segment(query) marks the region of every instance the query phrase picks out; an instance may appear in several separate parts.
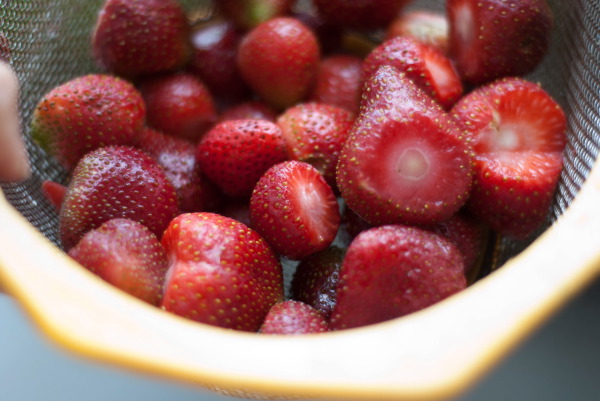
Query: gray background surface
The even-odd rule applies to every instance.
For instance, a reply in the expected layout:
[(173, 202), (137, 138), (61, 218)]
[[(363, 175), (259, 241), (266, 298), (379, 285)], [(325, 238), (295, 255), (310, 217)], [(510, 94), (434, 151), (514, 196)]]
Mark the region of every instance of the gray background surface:
[[(106, 401), (165, 401), (224, 401), (233, 399), (208, 392), (96, 364), (64, 352), (42, 337), (13, 300), (0, 293), (0, 401)], [(585, 290), (516, 350), (479, 383), (456, 401), (535, 400), (555, 401), (576, 400), (600, 400), (600, 279)]]

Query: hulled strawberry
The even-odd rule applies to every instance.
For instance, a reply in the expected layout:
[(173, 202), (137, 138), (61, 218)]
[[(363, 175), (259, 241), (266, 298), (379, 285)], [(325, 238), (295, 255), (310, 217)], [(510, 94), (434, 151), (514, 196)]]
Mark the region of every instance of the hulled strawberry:
[(202, 81), (192, 74), (186, 73), (179, 73), (155, 77), (148, 79), (141, 84), (140, 90), (147, 107), (147, 121), (150, 126), (170, 135), (196, 142), (210, 129), (217, 119), (217, 112), (212, 95)]
[(165, 310), (196, 321), (221, 327), (247, 331), (257, 331), (271, 307), (277, 303), (283, 301), (283, 289), (282, 268), (277, 258), (264, 239), (254, 231), (243, 224), (232, 219), (211, 213), (181, 214), (171, 222), (162, 239), (169, 259), (169, 269), (167, 275), (162, 306)]
[(42, 193), (46, 199), (52, 204), (57, 212), (61, 212), (60, 211), (66, 193), (67, 187), (57, 182), (49, 180), (44, 180), (41, 185), (41, 189)]
[(440, 50), (434, 47), (420, 42), (410, 36), (400, 36), (389, 39), (374, 49), (366, 58), (363, 65), (363, 78), (365, 82), (381, 65), (390, 65), (403, 72), (423, 90), (439, 102), (444, 108), (448, 109), (461, 97), (463, 90), (461, 80), (450, 59), (443, 54)]
[(469, 138), (475, 153), (475, 170), (474, 185), (469, 204), (472, 213), (483, 220), (498, 233), (519, 239), (526, 237), (541, 225), (548, 212), (563, 164), (562, 152), (566, 144), (566, 119), (563, 110), (539, 85), (517, 78), (505, 78), (477, 89), (466, 96), (453, 108), (452, 114), (459, 127)]
[(218, 21), (194, 30), (191, 39), (193, 54), (188, 67), (193, 72), (198, 75), (216, 97), (226, 102), (242, 99), (250, 93), (249, 89), (243, 80), (239, 72), (236, 61), (237, 48), (242, 37), (239, 31), (228, 21)]
[(289, 159), (303, 161), (313, 165), (324, 177), (330, 186), (337, 189), (335, 173), (340, 151), (354, 122), (353, 114), (347, 110), (331, 105), (319, 103), (303, 103), (288, 109), (277, 118), (277, 124), (281, 130)]
[(290, 289), (292, 299), (303, 302), (311, 306), (317, 310), (328, 320), (335, 305), (337, 283), (339, 279), (339, 274), (345, 253), (345, 249), (333, 246), (309, 256), (301, 261), (298, 265), (294, 273)]
[(219, 122), (230, 120), (264, 120), (272, 122), (275, 122), (278, 113), (265, 103), (260, 101), (248, 101), (229, 108), (223, 111), (219, 117)]
[(167, 135), (147, 127), (136, 137), (136, 146), (155, 159), (158, 164), (163, 168), (167, 177), (173, 185), (178, 196), (181, 212), (196, 212), (213, 210), (219, 202), (219, 194), (214, 185), (205, 178), (200, 169), (196, 160), (196, 144), (186, 140)]
[(146, 114), (145, 104), (139, 92), (129, 83), (123, 80), (109, 75), (91, 74), (71, 80), (53, 89), (42, 98), (36, 107), (31, 125), (31, 135), (40, 146), (59, 161), (64, 168), (70, 171), (84, 154), (97, 148), (112, 145), (132, 145), (135, 136), (144, 126)]
[(167, 269), (167, 257), (164, 249), (156, 236), (145, 226), (140, 223), (127, 219), (115, 218), (104, 223), (97, 228), (86, 233), (76, 246), (69, 251), (69, 255), (86, 268), (114, 286), (140, 299), (153, 305), (158, 305), (162, 297), (164, 280)]
[(293, 0), (221, 0), (217, 2), (219, 8), (227, 18), (231, 20), (239, 27), (246, 30), (252, 29), (264, 22), (274, 18), (284, 16), (290, 12)]
[(316, 168), (309, 164), (297, 161), (286, 161), (270, 168), (258, 181), (250, 199), (250, 208), (252, 227), (262, 235), (276, 252), (293, 260), (299, 260), (328, 247), (334, 240), (340, 224), (339, 206), (331, 188)]
[(281, 131), (275, 124), (264, 120), (234, 120), (223, 122), (217, 125), (204, 136), (198, 145), (196, 154), (197, 160), (204, 174), (227, 195), (235, 197), (249, 197), (258, 180), (267, 169), (287, 158)]
[(296, 19), (285, 17), (279, 17), (263, 23), (248, 33), (239, 46), (237, 60), (240, 71), (245, 80), (255, 92), (274, 108), (279, 109), (285, 109), (306, 98), (310, 94), (315, 82), (320, 56), (319, 45), (315, 36), (311, 30)]
[(410, 0), (373, 0), (369, 1), (343, 0), (313, 0), (319, 14), (327, 21), (332, 24), (344, 27), (367, 30), (379, 28), (384, 28), (399, 14), (402, 9)]
[(467, 200), (472, 180), (471, 155), (465, 140), (452, 120), (435, 101), (422, 91), (409, 79), (391, 66), (381, 66), (366, 84), (360, 113), (341, 152), (337, 168), (337, 184), (347, 205), (370, 224), (375, 225), (399, 223), (408, 224), (432, 224), (445, 220), (457, 211)]
[(362, 88), (362, 70), (363, 60), (359, 57), (348, 55), (334, 55), (322, 60), (320, 64), (315, 87), (311, 97), (314, 102), (329, 104), (346, 109), (355, 114), (358, 113)]
[(466, 285), (462, 255), (455, 245), (443, 237), (428, 231), (406, 226), (392, 225), (370, 229), (358, 235), (348, 248), (339, 275), (336, 294), (336, 304), (331, 316), (330, 325), (332, 330), (347, 329), (385, 321), (412, 313), (434, 304), (464, 289)]
[(443, 14), (428, 10), (414, 10), (402, 14), (393, 21), (387, 28), (385, 38), (388, 39), (398, 36), (410, 36), (421, 42), (435, 47), (445, 54), (448, 52), (449, 30), (449, 25), (447, 17)]
[(309, 305), (298, 301), (288, 300), (274, 305), (269, 311), (259, 330), (261, 334), (284, 335), (296, 335), (303, 334), (320, 333), (328, 331), (328, 324), (324, 317), (315, 309)]
[(114, 218), (126, 218), (145, 224), (159, 239), (169, 223), (179, 212), (177, 195), (173, 186), (166, 176), (162, 168), (148, 155), (139, 149), (123, 146), (114, 146), (97, 149), (85, 155), (75, 168), (62, 205), (60, 216), (60, 235), (63, 247), (68, 251), (89, 231)]
[(97, 63), (101, 67), (112, 73), (130, 78), (137, 76), (175, 70), (187, 62), (191, 52), (189, 40), (190, 30), (185, 13), (177, 0), (107, 0), (99, 13), (92, 40), (93, 53)]
[(549, 47), (553, 25), (553, 16), (550, 8), (545, 0), (522, 0), (517, 2), (501, 0), (448, 0), (446, 4), (450, 28), (449, 36), (450, 52), (463, 79), (472, 84), (479, 85), (501, 77), (523, 75), (532, 71), (544, 57)]

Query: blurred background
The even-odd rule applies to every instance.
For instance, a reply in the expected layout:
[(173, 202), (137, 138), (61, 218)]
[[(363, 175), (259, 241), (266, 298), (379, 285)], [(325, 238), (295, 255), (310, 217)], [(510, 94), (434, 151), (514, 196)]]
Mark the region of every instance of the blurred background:
[[(0, 400), (5, 401), (103, 401), (107, 400), (118, 401), (230, 401), (235, 399), (198, 389), (97, 364), (65, 352), (40, 335), (29, 319), (12, 299), (0, 293)], [(597, 280), (498, 365), (473, 388), (454, 401), (484, 401), (529, 400), (560, 401), (600, 400), (600, 280)]]

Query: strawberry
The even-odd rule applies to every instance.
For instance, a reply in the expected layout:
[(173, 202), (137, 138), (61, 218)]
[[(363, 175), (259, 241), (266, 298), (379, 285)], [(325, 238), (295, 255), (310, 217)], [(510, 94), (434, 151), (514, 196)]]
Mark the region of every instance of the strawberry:
[(285, 17), (279, 17), (260, 24), (246, 35), (240, 44), (237, 58), (238, 66), (242, 75), (251, 88), (269, 104), (276, 109), (285, 109), (306, 98), (312, 90), (316, 77), (320, 56), (319, 45), (315, 36), (311, 30), (296, 19)]
[(231, 218), (251, 227), (250, 213), (249, 202), (245, 199), (241, 200), (233, 198), (229, 198), (222, 202), (220, 209), (219, 207), (218, 213), (224, 216)]
[(230, 120), (264, 120), (272, 122), (275, 122), (278, 113), (265, 103), (258, 101), (250, 101), (248, 102), (242, 103), (227, 109), (220, 114), (219, 119), (220, 122)]
[(370, 229), (358, 235), (348, 248), (339, 275), (336, 293), (336, 304), (331, 315), (330, 326), (332, 330), (346, 329), (385, 321), (412, 313), (434, 304), (464, 289), (466, 285), (462, 255), (452, 242), (434, 233), (413, 227), (397, 225), (389, 225)]
[(517, 239), (525, 238), (541, 225), (549, 210), (553, 194), (563, 165), (562, 152), (566, 145), (566, 119), (563, 110), (539, 85), (517, 78), (505, 78), (477, 89), (466, 96), (453, 108), (452, 115), (459, 126), (471, 141), (475, 155), (475, 169), (474, 186), (469, 203), (469, 208), (473, 214), (487, 223), (496, 232)]
[(373, 0), (369, 1), (359, 0), (313, 0), (319, 14), (328, 22), (335, 25), (345, 27), (363, 30), (368, 30), (385, 27), (399, 14), (404, 6), (410, 2), (410, 0)]
[(131, 78), (141, 75), (172, 71), (184, 65), (188, 60), (191, 53), (189, 40), (190, 30), (185, 13), (177, 0), (107, 0), (99, 13), (92, 39), (93, 54), (98, 65), (109, 72), (126, 77)]
[(164, 249), (156, 236), (145, 226), (129, 219), (115, 218), (86, 233), (76, 246), (69, 251), (69, 255), (86, 268), (114, 286), (140, 299), (153, 305), (158, 305), (162, 297), (163, 285), (167, 268), (167, 257)]
[(64, 198), (66, 193), (67, 187), (59, 183), (49, 180), (44, 180), (41, 185), (41, 189), (42, 193), (47, 200), (52, 204), (57, 212), (60, 212)]
[(346, 139), (354, 121), (352, 113), (344, 109), (331, 105), (315, 103), (303, 103), (288, 109), (277, 119), (277, 124), (281, 130), (289, 159), (303, 161), (313, 165), (321, 173), (332, 188), (336, 188), (335, 172), (340, 151)]
[(483, 254), (488, 236), (486, 225), (481, 220), (474, 218), (471, 214), (461, 210), (450, 218), (432, 227), (431, 230), (453, 242), (457, 246), (464, 258), (465, 275), (470, 283), (473, 281), (478, 273), (478, 266), (482, 259)]
[(318, 40), (322, 54), (328, 54), (340, 50), (343, 40), (343, 29), (329, 23), (319, 15), (307, 9), (303, 9), (298, 7), (292, 11), (291, 16), (301, 22), (313, 31)]
[(212, 95), (202, 81), (192, 74), (186, 73), (179, 73), (155, 77), (145, 80), (139, 87), (147, 108), (147, 120), (149, 125), (158, 130), (170, 135), (196, 142), (217, 121), (217, 112)]
[(162, 169), (151, 157), (142, 151), (133, 147), (116, 146), (97, 149), (84, 156), (75, 168), (63, 202), (60, 215), (60, 235), (63, 247), (67, 251), (77, 244), (86, 232), (98, 227), (103, 223), (114, 218), (127, 218), (145, 224), (159, 239), (169, 223), (179, 212), (177, 196), (175, 190)]
[(391, 66), (381, 66), (366, 84), (360, 113), (341, 152), (337, 169), (337, 184), (348, 206), (371, 225), (392, 224), (434, 224), (449, 218), (467, 201), (472, 178), (471, 155), (465, 140), (448, 114), (432, 99), (417, 87), (411, 80)]
[(550, 8), (545, 0), (522, 0), (517, 2), (501, 0), (447, 0), (446, 5), (450, 28), (449, 35), (450, 52), (463, 79), (474, 85), (480, 85), (502, 77), (524, 75), (534, 70), (547, 53), (553, 27), (553, 16)]
[(324, 103), (344, 108), (355, 114), (358, 113), (362, 88), (362, 67), (363, 61), (359, 57), (348, 55), (334, 55), (322, 60), (320, 64), (315, 87), (311, 96), (312, 100), (318, 103)]
[(239, 72), (236, 61), (237, 48), (242, 37), (241, 33), (237, 30), (231, 22), (225, 21), (218, 21), (195, 29), (191, 37), (193, 53), (188, 69), (201, 78), (213, 94), (227, 101), (242, 99), (250, 92)]
[(144, 126), (146, 114), (145, 104), (139, 92), (129, 83), (121, 79), (106, 75), (91, 74), (71, 80), (53, 89), (42, 98), (36, 107), (31, 125), (31, 135), (40, 146), (59, 161), (64, 168), (70, 171), (84, 154), (97, 148), (112, 145), (132, 145), (135, 136)]
[(463, 90), (461, 80), (450, 59), (443, 54), (440, 50), (434, 47), (420, 42), (410, 36), (399, 36), (387, 40), (373, 50), (366, 58), (363, 65), (363, 80), (367, 80), (381, 65), (390, 65), (405, 73), (411, 79), (423, 90), (434, 98), (446, 109), (450, 108), (462, 95)]
[(250, 199), (250, 208), (252, 227), (264, 237), (276, 252), (290, 259), (299, 260), (309, 255), (327, 248), (334, 240), (340, 224), (339, 209), (336, 198), (331, 188), (316, 168), (307, 163), (296, 161), (286, 161), (271, 167), (258, 181)]
[(302, 260), (298, 265), (294, 273), (291, 283), (291, 298), (295, 300), (303, 302), (311, 306), (317, 310), (328, 320), (335, 304), (335, 297), (339, 273), (345, 253), (345, 249), (334, 246), (332, 246), (324, 250), (313, 254)]
[(402, 14), (395, 19), (388, 27), (386, 31), (385, 40), (398, 36), (410, 36), (425, 44), (438, 48), (442, 53), (447, 54), (448, 50), (449, 32), (449, 24), (445, 14), (427, 10), (414, 10)]
[(263, 334), (280, 335), (293, 335), (319, 333), (328, 331), (328, 323), (320, 313), (312, 307), (304, 303), (292, 300), (288, 300), (274, 305), (269, 311), (262, 324), (259, 332)]
[(162, 239), (169, 259), (169, 263), (162, 306), (165, 310), (196, 321), (226, 328), (248, 331), (257, 331), (269, 310), (275, 303), (283, 301), (283, 288), (282, 267), (275, 255), (266, 242), (257, 233), (241, 223), (229, 218), (210, 213), (181, 214), (171, 222)]
[(196, 157), (203, 173), (227, 195), (235, 197), (249, 197), (255, 185), (264, 172), (273, 165), (287, 159), (281, 131), (274, 123), (262, 120), (233, 120), (219, 123), (203, 137), (197, 147)]
[(219, 201), (219, 196), (216, 187), (203, 176), (196, 160), (196, 145), (189, 141), (164, 134), (150, 128), (146, 128), (136, 137), (136, 146), (143, 150), (154, 159), (164, 170), (167, 177), (173, 185), (178, 197), (181, 212), (192, 212), (212, 210), (216, 207)]
[(219, 0), (216, 4), (221, 12), (237, 26), (242, 29), (249, 30), (254, 28), (262, 23), (274, 18), (283, 16), (290, 13), (293, 0)]

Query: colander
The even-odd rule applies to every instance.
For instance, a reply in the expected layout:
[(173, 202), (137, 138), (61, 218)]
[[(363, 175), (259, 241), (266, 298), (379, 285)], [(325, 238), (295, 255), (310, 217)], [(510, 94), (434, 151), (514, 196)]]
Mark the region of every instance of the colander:
[[(152, 307), (115, 289), (73, 262), (57, 246), (57, 214), (40, 192), (41, 180), (65, 181), (65, 174), (56, 162), (31, 143), (27, 130), (36, 102), (52, 87), (74, 77), (96, 70), (89, 51), (90, 31), (103, 0), (0, 0), (0, 30), (10, 45), (10, 62), (21, 82), (20, 117), (32, 165), (32, 177), (23, 183), (1, 183), (4, 196), (0, 196), (0, 283), (22, 306), (43, 333), (62, 347), (93, 360), (207, 388), (223, 394), (254, 399), (313, 398), (355, 400), (447, 399), (467, 389), (543, 322), (597, 276), (600, 266), (600, 167), (594, 166), (600, 143), (600, 2), (585, 0), (550, 0), (555, 17), (555, 29), (550, 53), (530, 79), (541, 82), (567, 112), (569, 141), (565, 153), (566, 164), (546, 226), (528, 241), (516, 242), (500, 239), (495, 242), (494, 270), (464, 291), (422, 311), (401, 318), (366, 327), (323, 334), (299, 336), (270, 336), (236, 332), (192, 322)], [(411, 7), (443, 8), (443, 1), (416, 1)], [(185, 1), (189, 11), (203, 11), (206, 3)]]

